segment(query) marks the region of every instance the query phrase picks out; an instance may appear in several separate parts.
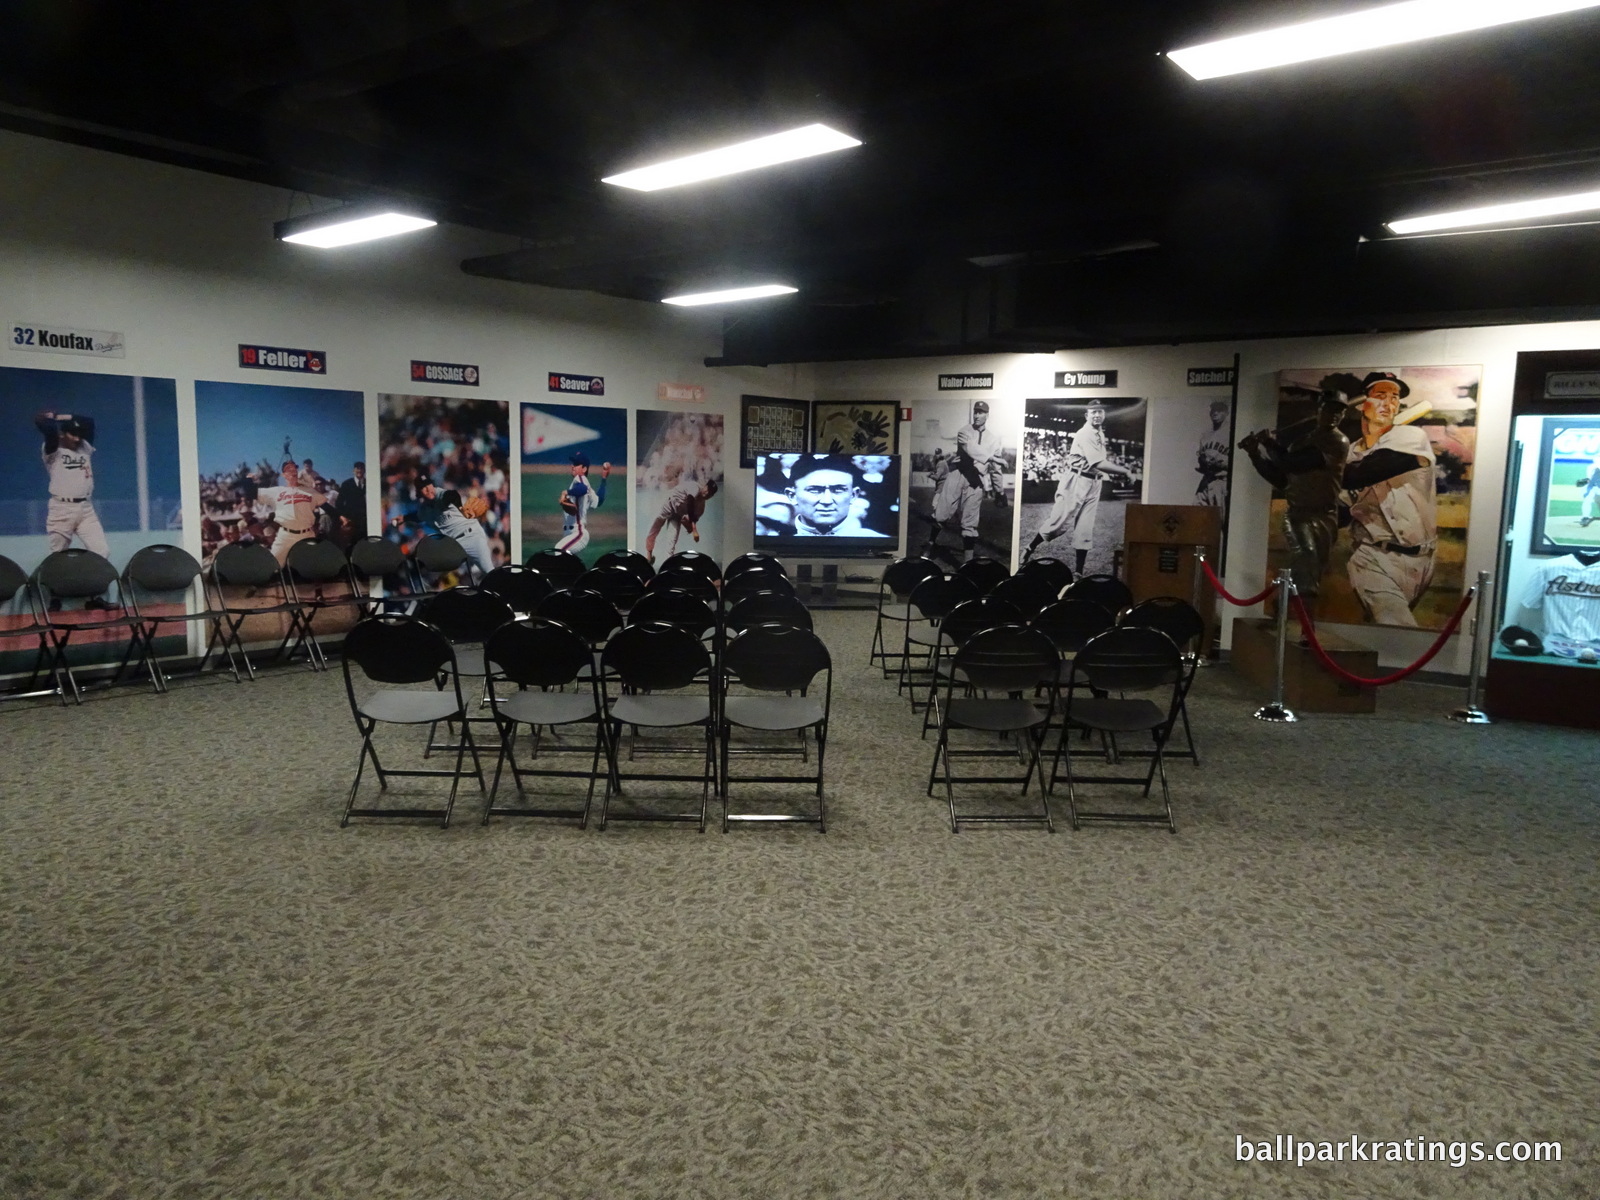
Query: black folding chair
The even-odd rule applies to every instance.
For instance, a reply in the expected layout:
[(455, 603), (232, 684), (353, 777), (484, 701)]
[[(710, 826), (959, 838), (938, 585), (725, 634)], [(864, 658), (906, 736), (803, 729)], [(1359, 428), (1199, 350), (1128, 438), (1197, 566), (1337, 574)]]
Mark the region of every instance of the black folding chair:
[(722, 568), (722, 576), (724, 583), (731, 579), (736, 579), (747, 571), (775, 570), (783, 575), (788, 575), (788, 571), (776, 554), (769, 554), (764, 550), (746, 550), (743, 554), (729, 561), (728, 565)]
[[(679, 628), (653, 624), (628, 626), (611, 637), (602, 652), (601, 690), (607, 714), (610, 775), (601, 810), (600, 829), (607, 828), (612, 798), (623, 793), (623, 781), (701, 781), (702, 789), (698, 814), (632, 808), (617, 819), (635, 821), (697, 822), (704, 833), (709, 796), (716, 777), (714, 698), (716, 682), (710, 653), (700, 639)], [(634, 730), (628, 755), (631, 762), (640, 750), (638, 731), (700, 727), (703, 735), (703, 767), (698, 775), (663, 772), (634, 772), (624, 777), (621, 769), (623, 728)], [(656, 751), (679, 752), (679, 747), (655, 747)]]
[(725, 577), (720, 592), (722, 606), (726, 611), (745, 597), (761, 592), (774, 592), (795, 595), (794, 584), (780, 568), (757, 566), (747, 569), (734, 576)]
[(35, 570), (31, 582), (37, 605), (34, 620), (47, 626), (51, 645), (52, 673), (63, 686), (63, 697), (69, 694), (80, 705), (83, 688), (74, 675), (67, 650), (75, 634), (122, 631), (127, 637), (127, 647), (107, 686), (119, 683), (137, 653), (139, 666), (147, 669), (154, 690), (163, 690), (145, 623), (129, 609), (116, 569), (107, 559), (83, 548), (70, 548), (49, 554)]
[(1030, 621), (1030, 625), (1046, 634), (1065, 659), (1071, 657), (1094, 637), (1116, 625), (1113, 613), (1094, 601), (1075, 597), (1065, 597), (1047, 606)]
[(707, 603), (686, 591), (673, 589), (661, 591), (652, 589), (635, 604), (627, 615), (627, 624), (661, 624), (681, 628), (702, 640), (715, 635), (719, 624), (716, 613)]
[(1099, 604), (1113, 614), (1120, 614), (1133, 604), (1133, 595), (1127, 585), (1112, 575), (1099, 574), (1081, 576), (1069, 586), (1063, 594), (1063, 598), (1085, 599)]
[(1020, 573), (1001, 580), (986, 595), (1005, 600), (1016, 606), (1026, 619), (1031, 620), (1057, 599), (1057, 591), (1052, 589), (1049, 581), (1041, 576)]
[(1008, 566), (995, 559), (984, 557), (976, 557), (963, 562), (955, 568), (954, 573), (970, 580), (979, 590), (980, 594), (987, 594), (998, 584), (1012, 575)]
[(616, 609), (625, 613), (645, 593), (645, 583), (634, 570), (626, 565), (614, 564), (596, 567), (584, 573), (573, 586), (599, 593)]
[(722, 580), (722, 571), (714, 556), (698, 551), (686, 550), (674, 553), (664, 560), (657, 573), (687, 567), (702, 575), (714, 585)]
[(512, 563), (507, 563), (496, 568), (485, 576), (480, 586), (481, 590), (498, 595), (507, 602), (519, 618), (531, 615), (542, 601), (557, 589), (538, 569)]
[(327, 658), (315, 631), (315, 618), (322, 612), (341, 607), (354, 609), (359, 613), (366, 608), (366, 596), (352, 572), (348, 558), (342, 548), (329, 539), (314, 537), (299, 541), (290, 547), (284, 563), (290, 598), (302, 606), (308, 635), (307, 648), (315, 667), (326, 670)]
[[(414, 548), (411, 557), (414, 591), (424, 593), (435, 590), (446, 577), (456, 574), (458, 582), (470, 585), (475, 582), (475, 569), (464, 547), (456, 539), (443, 535), (429, 535), (422, 538)], [(424, 576), (433, 576), (430, 583)]]
[[(909, 598), (908, 610), (913, 616), (905, 625), (900, 676), (897, 691), (902, 694), (910, 689), (913, 711), (919, 711), (916, 695), (917, 675), (925, 670), (931, 681), (934, 656), (938, 645), (938, 624), (958, 603), (979, 598), (979, 592), (971, 581), (956, 575), (941, 575), (927, 578), (914, 587)], [(924, 665), (913, 668), (912, 657), (918, 658)]]
[(1049, 588), (1053, 596), (1059, 597), (1064, 589), (1072, 584), (1075, 578), (1072, 568), (1057, 558), (1029, 559), (1019, 567), (1016, 576), (1037, 579)]
[[(1177, 718), (1184, 669), (1177, 646), (1160, 630), (1139, 626), (1112, 628), (1092, 639), (1073, 657), (1068, 676), (1061, 734), (1050, 776), (1051, 789), (1064, 774), (1073, 829), (1085, 821), (1108, 822), (1163, 823), (1176, 832), (1163, 752)], [(1113, 736), (1148, 732), (1154, 741), (1149, 771), (1143, 775), (1075, 777), (1072, 754), (1066, 740), (1073, 728)], [(1164, 813), (1092, 811), (1079, 809), (1076, 792), (1077, 783), (1142, 785), (1143, 796), (1148, 798), (1156, 776), (1160, 775)], [(1158, 698), (1128, 697), (1129, 693), (1154, 692)]]
[(0, 699), (18, 699), (52, 695), (65, 698), (60, 676), (52, 672), (53, 687), (45, 689), (37, 689), (39, 677), (47, 662), (51, 662), (49, 625), (40, 621), (32, 609), (31, 590), (27, 574), (18, 564), (6, 557), (0, 555), (0, 606), (10, 604), (20, 594), (28, 601), (24, 625), (0, 626), (0, 639), (36, 640), (35, 661), (27, 684), (16, 690), (0, 693)]
[[(374, 535), (359, 539), (350, 549), (349, 558), (352, 576), (361, 587), (363, 598), (362, 615), (370, 615), (379, 611), (409, 611), (414, 602), (402, 593), (408, 561), (399, 543)], [(382, 588), (384, 593), (382, 597), (374, 595), (374, 585)]]
[[(823, 773), (831, 702), (832, 661), (824, 642), (808, 629), (767, 624), (752, 626), (730, 641), (723, 651), (723, 694), (720, 711), (723, 832), (727, 832), (730, 822), (800, 822), (817, 824), (821, 833), (827, 831)], [(800, 746), (787, 752), (807, 759), (806, 732), (813, 731), (816, 741), (816, 774), (770, 774), (738, 776), (739, 783), (815, 783), (817, 803), (815, 814), (732, 812), (732, 731), (735, 727), (763, 733), (799, 733)], [(769, 755), (786, 752), (782, 747), (753, 746), (740, 748), (754, 754)], [(821, 699), (814, 695), (817, 676), (824, 676)]]
[(1186, 702), (1204, 652), (1202, 641), (1207, 630), (1204, 618), (1189, 602), (1177, 597), (1157, 597), (1139, 603), (1124, 613), (1119, 624), (1126, 626), (1143, 626), (1159, 629), (1168, 636), (1179, 649), (1184, 667), (1183, 678), (1180, 685), (1179, 716), (1185, 735), (1186, 750), (1168, 749), (1168, 757), (1189, 757), (1197, 768), (1200, 762), (1189, 719)]
[[(1000, 625), (977, 631), (957, 650), (945, 686), (945, 701), (940, 710), (939, 735), (926, 793), (931, 797), (942, 760), (952, 832), (959, 832), (962, 823), (1001, 823), (1040, 822), (1054, 831), (1041, 758), (1041, 746), (1052, 715), (1059, 684), (1060, 661), (1056, 650), (1041, 632), (1019, 625)], [(1035, 773), (1039, 773), (1041, 810), (1035, 813), (961, 812), (956, 807), (952, 761), (956, 757), (997, 758), (1020, 757), (1026, 766), (1023, 775), (963, 776), (962, 783), (1022, 783), (1021, 795), (1025, 797)], [(958, 730), (1016, 738), (1015, 747), (957, 748), (951, 745), (951, 733)], [(957, 685), (970, 694), (955, 695)]]
[(595, 569), (613, 566), (622, 566), (637, 577), (641, 585), (647, 584), (656, 572), (649, 558), (640, 552), (624, 549), (614, 549), (598, 557), (593, 565)]
[[(1023, 615), (1012, 603), (989, 596), (983, 596), (957, 604), (940, 622), (935, 644), (928, 704), (924, 713), (922, 736), (938, 724), (938, 695), (941, 685), (949, 683), (948, 676), (954, 674), (953, 660), (956, 653), (974, 635), (982, 630), (1001, 625), (1020, 625), (1024, 623)], [(957, 675), (955, 682), (959, 685), (965, 682)]]
[[(202, 580), (212, 592), (208, 607), (217, 615), (206, 650), (207, 659), (219, 644), (226, 655), (235, 683), (240, 681), (239, 661), (252, 681), (256, 672), (241, 638), (245, 621), (258, 616), (283, 616), (289, 624), (273, 658), (292, 658), (294, 651), (304, 646), (308, 635), (303, 607), (292, 599), (282, 570), (271, 552), (261, 543), (229, 543), (218, 550)], [(246, 600), (268, 592), (267, 603), (254, 606), (228, 602), (229, 589), (244, 590)]]
[[(592, 670), (593, 648), (575, 632), (557, 623), (537, 619), (512, 622), (495, 630), (484, 647), (488, 666), (487, 685), (500, 739), (500, 752), (482, 823), (497, 815), (565, 818), (578, 817), (580, 828), (586, 828), (605, 747), (605, 729), (598, 683)], [(592, 724), (595, 737), (589, 771), (518, 765), (514, 750), (518, 725), (531, 727), (533, 760), (540, 759), (540, 729), (549, 728), (553, 737), (567, 726)], [(531, 777), (589, 779), (587, 794), (582, 808), (530, 806), (522, 780)], [(519, 802), (516, 806), (499, 806), (496, 802), (503, 770), (508, 764)], [(566, 691), (586, 674), (588, 684)]]
[(571, 587), (587, 569), (581, 558), (577, 555), (567, 551), (549, 548), (530, 553), (524, 564), (537, 570), (548, 579), (557, 590)]
[[(874, 662), (880, 662), (884, 679), (890, 675), (889, 660), (901, 661), (901, 651), (887, 651), (886, 621), (902, 627), (911, 621), (909, 601), (912, 590), (925, 579), (942, 575), (943, 571), (933, 560), (923, 557), (909, 557), (896, 560), (886, 567), (880, 579), (874, 633), (869, 654), (869, 666)], [(895, 644), (903, 644), (903, 637), (894, 637)]]
[(810, 632), (813, 628), (812, 617), (806, 605), (794, 595), (780, 592), (764, 591), (750, 594), (739, 600), (729, 609), (725, 621), (725, 628), (730, 633), (739, 633), (759, 625), (781, 625)]
[(535, 611), (536, 616), (565, 625), (598, 649), (604, 645), (613, 633), (623, 625), (623, 618), (616, 608), (599, 593), (580, 588), (557, 590), (540, 602)]
[(645, 589), (647, 593), (674, 591), (686, 592), (709, 605), (716, 606), (720, 605), (720, 595), (717, 582), (691, 564), (669, 562), (660, 568)]
[[(204, 587), (196, 586), (202, 575), (201, 563), (180, 547), (168, 544), (155, 544), (139, 549), (125, 566), (121, 578), (121, 589), (131, 612), (144, 623), (146, 636), (153, 650), (158, 630), (163, 625), (205, 621), (213, 626), (222, 614), (211, 609)], [(171, 678), (159, 662), (153, 659), (159, 690), (165, 692)], [(200, 608), (192, 611), (186, 603), (192, 591), (199, 592)], [(196, 673), (204, 671), (209, 658), (209, 649), (195, 668)], [(157, 611), (163, 603), (178, 606), (178, 611)]]
[[(474, 760), (470, 774), (485, 791), (482, 769), (468, 723), (453, 650), (443, 633), (415, 617), (389, 613), (361, 620), (345, 639), (343, 670), (349, 704), (363, 741), (356, 771), (340, 826), (347, 826), (352, 817), (440, 817), (442, 827), (449, 826), (467, 753)], [(457, 747), (455, 770), (383, 768), (372, 735), (380, 723), (414, 726), (443, 722), (462, 721), (463, 735)], [(379, 779), (380, 791), (387, 791), (391, 777), (449, 777), (453, 782), (444, 808), (355, 807), (366, 762), (369, 756)], [(357, 698), (353, 670), (358, 670), (369, 682), (390, 685), (420, 685), (444, 678), (451, 682), (446, 690), (406, 686), (386, 688), (364, 698)]]
[[(418, 612), (419, 617), (443, 633), (452, 645), (457, 678), (485, 679), (487, 672), (483, 646), (494, 632), (516, 618), (509, 604), (499, 595), (484, 590), (458, 586), (440, 591), (427, 598)], [(430, 727), (425, 758), (437, 751), (455, 750), (455, 743), (435, 743), (436, 728)], [(489, 702), (486, 678), (476, 707), (487, 707)], [(487, 724), (492, 718), (468, 717), (473, 721)], [(441, 690), (447, 681), (441, 676), (434, 681)]]

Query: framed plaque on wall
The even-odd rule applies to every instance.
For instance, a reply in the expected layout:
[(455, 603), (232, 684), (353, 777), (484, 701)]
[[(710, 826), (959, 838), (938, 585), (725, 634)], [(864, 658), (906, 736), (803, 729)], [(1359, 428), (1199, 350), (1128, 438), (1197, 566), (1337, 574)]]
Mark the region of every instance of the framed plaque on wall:
[(740, 412), (740, 467), (755, 468), (757, 457), (764, 455), (808, 453), (810, 449), (811, 435), (811, 406), (809, 401), (749, 395), (742, 395)]

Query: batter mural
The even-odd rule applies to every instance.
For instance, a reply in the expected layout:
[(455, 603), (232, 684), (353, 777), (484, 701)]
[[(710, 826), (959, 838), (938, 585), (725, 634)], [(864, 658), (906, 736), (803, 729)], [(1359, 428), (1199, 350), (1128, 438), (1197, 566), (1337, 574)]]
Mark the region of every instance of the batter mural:
[(425, 536), (437, 533), (459, 541), (480, 575), (512, 560), (509, 467), (509, 403), (504, 401), (392, 394), (378, 395), (385, 536), (400, 543), (408, 555)]
[[(31, 573), (49, 553), (77, 546), (109, 558), (120, 570), (138, 549), (151, 544), (182, 542), (175, 381), (170, 379), (0, 367), (0, 553)], [(74, 662), (120, 659), (126, 638), (122, 630), (79, 634), (72, 639)], [(4, 642), (0, 672), (32, 669), (33, 653), (21, 639)], [(0, 607), (0, 627), (14, 628), (28, 622), (29, 601), (21, 591)], [(161, 654), (181, 649), (183, 634), (170, 625), (174, 638), (157, 640)], [(181, 609), (181, 604), (156, 606), (163, 611)], [(69, 612), (56, 619), (73, 621)]]
[(1251, 432), (1239, 443), (1259, 472), (1274, 484), (1268, 570), (1290, 568), (1301, 591), (1314, 597), (1319, 620), (1441, 629), (1462, 594), (1481, 366), (1430, 367), (1297, 369), (1280, 372), (1277, 429)]
[(601, 554), (628, 547), (627, 421), (626, 409), (524, 402), (521, 407), (522, 437), (522, 527), (524, 556), (550, 546), (576, 553), (590, 566)]
[(1021, 532), (1024, 559), (1053, 558), (1066, 562), (1078, 574), (1113, 574), (1116, 550), (1123, 544), (1126, 504), (1139, 501), (1143, 493), (1147, 402), (1142, 399), (1036, 399), (1027, 401), (1023, 450)]
[(724, 418), (717, 414), (640, 410), (636, 413), (637, 487), (639, 522), (650, 521), (643, 542), (644, 553), (656, 564), (681, 549), (699, 550), (721, 561), (724, 502), (718, 497), (723, 481)]
[(909, 487), (908, 549), (949, 566), (976, 557), (990, 557), (1009, 564), (1012, 556), (1012, 527), (1017, 457), (1015, 430), (1018, 405), (1013, 400), (943, 400), (916, 403), (909, 437), (912, 474)]

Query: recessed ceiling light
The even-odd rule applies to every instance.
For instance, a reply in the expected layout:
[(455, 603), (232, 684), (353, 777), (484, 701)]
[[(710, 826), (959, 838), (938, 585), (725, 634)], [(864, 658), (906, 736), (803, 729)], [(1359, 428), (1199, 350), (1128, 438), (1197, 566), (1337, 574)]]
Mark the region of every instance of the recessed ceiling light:
[(602, 182), (642, 191), (653, 191), (742, 172), (861, 145), (860, 141), (821, 124), (812, 125), (675, 159), (603, 178)]
[(1600, 6), (1600, 0), (1409, 0), (1394, 4), (1230, 38), (1169, 52), (1167, 56), (1196, 79), (1208, 79), (1373, 49)]
[(796, 293), (798, 288), (779, 284), (762, 285), (664, 298), (663, 303), (682, 306), (692, 306), (741, 301)]
[(277, 222), (274, 236), (283, 241), (323, 248), (333, 248), (410, 232), (437, 225), (434, 220), (392, 211), (374, 212), (367, 208), (358, 213), (342, 209)]
[(1410, 234), (1475, 226), (1515, 224), (1553, 216), (1600, 210), (1600, 190), (1583, 193), (1493, 205), (1390, 221), (1386, 227), (1396, 234)]

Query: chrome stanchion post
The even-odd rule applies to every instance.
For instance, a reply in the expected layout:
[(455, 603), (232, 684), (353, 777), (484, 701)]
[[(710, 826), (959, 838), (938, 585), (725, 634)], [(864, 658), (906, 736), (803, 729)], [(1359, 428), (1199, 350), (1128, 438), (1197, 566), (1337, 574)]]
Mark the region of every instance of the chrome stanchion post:
[[(1194, 568), (1191, 588), (1194, 606), (1201, 614), (1203, 620), (1206, 616), (1206, 609), (1201, 606), (1208, 603), (1214, 616), (1217, 608), (1217, 599), (1214, 594), (1206, 601), (1208, 587), (1204, 572), (1206, 563), (1205, 547), (1197, 544), (1193, 547)], [(1208, 667), (1212, 665), (1210, 657), (1212, 637), (1208, 636), (1207, 643), (1199, 648), (1197, 659), (1197, 667)], [(1212, 632), (1212, 622), (1206, 619), (1206, 627), (1208, 635)]]
[(1479, 571), (1475, 588), (1475, 596), (1467, 702), (1465, 706), (1448, 714), (1447, 719), (1459, 723), (1474, 725), (1485, 725), (1493, 722), (1488, 714), (1479, 707), (1482, 665), (1484, 657), (1486, 623), (1485, 618), (1486, 597), (1489, 590), (1490, 572)]
[(1292, 585), (1290, 573), (1286, 570), (1280, 570), (1276, 579), (1277, 589), (1276, 666), (1273, 701), (1253, 713), (1256, 720), (1280, 723), (1296, 722), (1298, 718), (1294, 712), (1287, 708), (1285, 701), (1285, 669), (1288, 632), (1289, 604)]

